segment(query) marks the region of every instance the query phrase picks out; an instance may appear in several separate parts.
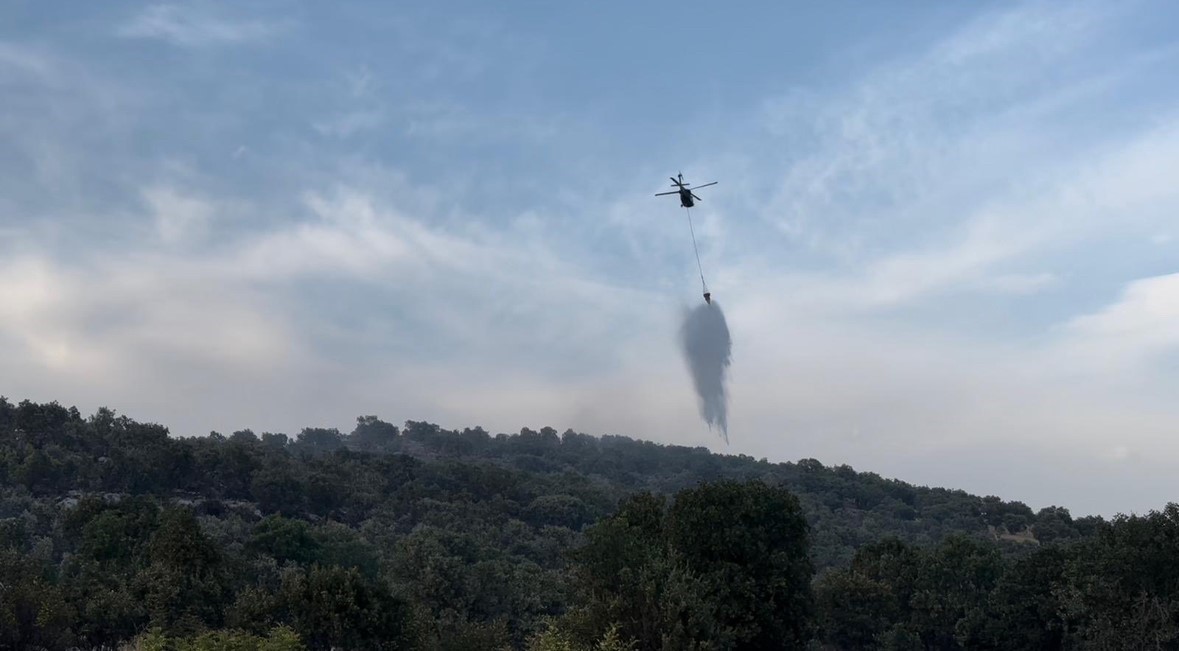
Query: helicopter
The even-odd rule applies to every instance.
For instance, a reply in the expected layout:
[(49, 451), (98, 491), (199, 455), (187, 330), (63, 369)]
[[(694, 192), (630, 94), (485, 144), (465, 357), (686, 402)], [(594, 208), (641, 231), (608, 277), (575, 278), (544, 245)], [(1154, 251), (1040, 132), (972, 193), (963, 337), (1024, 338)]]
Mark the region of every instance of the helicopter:
[(700, 197), (696, 196), (692, 190), (717, 184), (717, 182), (706, 183), (695, 188), (690, 188), (688, 183), (684, 182), (682, 173), (678, 173), (678, 178), (670, 177), (675, 190), (654, 195), (661, 196), (675, 194), (679, 195), (682, 207), (686, 209), (694, 249), (698, 265), (703, 292), (703, 298), (707, 304), (711, 304), (711, 295), (705, 282), (694, 230), (692, 224), (690, 208), (694, 206), (694, 201), (701, 201)]
[(689, 208), (695, 206), (694, 201), (703, 200), (694, 194), (692, 190), (717, 184), (717, 182), (712, 182), (697, 186), (696, 188), (689, 188), (689, 184), (684, 182), (682, 172), (676, 177), (670, 177), (672, 184), (679, 189), (668, 192), (658, 193), (654, 196), (661, 196), (675, 194), (679, 195), (682, 207)]

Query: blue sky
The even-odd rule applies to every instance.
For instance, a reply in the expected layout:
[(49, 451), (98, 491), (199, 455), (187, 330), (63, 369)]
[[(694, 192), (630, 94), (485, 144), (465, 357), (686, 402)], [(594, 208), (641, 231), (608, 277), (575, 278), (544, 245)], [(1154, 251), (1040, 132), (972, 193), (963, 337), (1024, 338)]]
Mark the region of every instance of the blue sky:
[[(14, 0), (0, 15), (0, 394), (95, 408), (105, 405), (184, 435), (243, 428), (293, 432), (310, 425), (349, 428), (359, 414), (507, 431), (549, 425), (789, 460), (809, 457), (914, 481), (1103, 514), (1160, 507), (1179, 492), (1179, 252), (1175, 222), (1179, 199), (1179, 47), (1176, 8), (1162, 1), (1049, 3), (849, 2), (667, 5), (515, 3), (236, 2), (56, 4)], [(687, 225), (673, 198), (653, 198), (679, 170), (694, 182), (718, 180), (694, 214), (709, 284), (726, 311), (734, 340), (729, 447), (701, 425), (675, 335), (684, 310), (700, 300)]]

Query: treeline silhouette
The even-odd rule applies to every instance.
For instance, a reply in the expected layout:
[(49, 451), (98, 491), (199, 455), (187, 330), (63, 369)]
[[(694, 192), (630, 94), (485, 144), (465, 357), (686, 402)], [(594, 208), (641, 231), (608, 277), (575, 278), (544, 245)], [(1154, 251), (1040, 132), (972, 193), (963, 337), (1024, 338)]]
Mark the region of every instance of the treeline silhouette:
[(451, 431), (413, 420), (400, 427), (366, 415), (350, 433), (310, 427), (293, 436), (248, 431), (175, 439), (160, 425), (140, 423), (103, 408), (85, 418), (75, 408), (0, 400), (0, 648), (82, 648), (397, 649), (742, 649), (1175, 648), (1179, 607), (1179, 513), (1174, 506), (1144, 517), (1074, 518), (1062, 507), (1033, 511), (1022, 503), (912, 485), (810, 460), (783, 464), (613, 436), (597, 437), (549, 428), (493, 435), (479, 428)]

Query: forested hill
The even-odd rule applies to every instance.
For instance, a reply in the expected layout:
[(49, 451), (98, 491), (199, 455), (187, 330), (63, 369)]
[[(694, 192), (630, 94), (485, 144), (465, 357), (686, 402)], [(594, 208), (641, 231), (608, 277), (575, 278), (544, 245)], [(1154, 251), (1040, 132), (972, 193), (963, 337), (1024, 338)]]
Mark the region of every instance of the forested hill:
[[(1001, 574), (1003, 549), (1015, 560), (1053, 542), (1087, 539), (1110, 526), (1095, 517), (1074, 519), (1062, 508), (1033, 511), (1021, 503), (910, 484), (811, 460), (782, 464), (705, 450), (544, 429), (492, 435), (480, 428), (452, 431), (412, 420), (401, 426), (362, 416), (350, 433), (310, 427), (293, 436), (247, 431), (174, 439), (163, 426), (138, 422), (105, 409), (85, 417), (73, 407), (0, 401), (0, 649), (110, 646), (145, 637), (241, 634), (263, 648), (582, 649), (542, 637), (554, 618), (563, 617), (571, 636), (606, 650), (621, 633), (645, 650), (661, 643), (643, 641), (653, 617), (680, 618), (675, 612), (638, 616), (615, 597), (599, 611), (587, 595), (610, 595), (611, 591), (683, 589), (707, 628), (676, 634), (739, 640), (746, 634), (722, 628), (715, 586), (741, 586), (732, 567), (753, 568), (752, 559), (718, 568), (715, 548), (693, 566), (688, 544), (715, 545), (697, 534), (713, 517), (785, 518), (769, 531), (795, 553), (781, 558), (800, 610), (766, 615), (791, 620), (789, 635), (798, 642), (820, 629), (836, 640), (844, 585), (890, 600), (871, 625), (953, 640), (957, 619), (915, 624), (878, 575), (865, 585), (845, 582), (861, 575), (861, 548), (879, 561), (880, 541), (893, 538), (916, 567), (937, 567), (914, 550), (945, 548), (948, 554), (984, 554), (992, 582)], [(811, 569), (817, 570), (820, 599), (835, 599), (811, 619)], [(741, 536), (744, 525), (719, 526), (713, 534)], [(573, 616), (597, 613), (596, 628)], [(752, 582), (774, 576), (771, 566)], [(591, 551), (605, 548), (595, 566)], [(936, 599), (936, 586), (921, 594)]]
[(0, 397), (0, 480), (38, 496), (65, 496), (75, 491), (253, 502), (262, 514), (279, 513), (295, 517), (332, 519), (358, 525), (383, 505), (377, 487), (389, 489), (394, 477), (445, 477), (443, 501), (517, 501), (514, 507), (537, 514), (536, 524), (547, 520), (576, 529), (612, 511), (621, 497), (643, 490), (668, 495), (703, 482), (756, 479), (787, 488), (800, 499), (811, 527), (811, 558), (819, 569), (847, 563), (859, 546), (888, 537), (925, 545), (956, 532), (1032, 544), (1081, 537), (1092, 531), (1099, 518), (1072, 518), (1065, 508), (1051, 507), (1035, 512), (1023, 503), (970, 495), (963, 491), (915, 486), (844, 466), (826, 466), (812, 458), (793, 463), (772, 463), (742, 455), (717, 455), (704, 448), (663, 445), (617, 436), (596, 437), (567, 430), (561, 435), (551, 428), (492, 435), (478, 427), (454, 432), (429, 423), (409, 421), (401, 428), (372, 416), (361, 417), (347, 435), (336, 429), (306, 428), (296, 435), (236, 431), (227, 437), (215, 432), (200, 438), (169, 438), (164, 427), (136, 422), (102, 408), (90, 418), (56, 404), (12, 403)]
[(310, 443), (317, 450), (344, 449), (402, 453), (427, 462), (452, 459), (470, 463), (488, 462), (506, 468), (549, 477), (578, 476), (587, 478), (612, 501), (626, 494), (643, 491), (669, 495), (704, 482), (759, 480), (786, 488), (799, 497), (811, 526), (811, 558), (820, 569), (848, 563), (858, 547), (890, 536), (921, 545), (937, 541), (950, 533), (963, 533), (1022, 544), (1076, 539), (1090, 534), (1101, 518), (1093, 517), (1072, 518), (1067, 509), (1052, 506), (1035, 512), (1022, 502), (1007, 502), (993, 496), (978, 497), (959, 490), (916, 486), (869, 472), (858, 472), (846, 465), (827, 466), (812, 458), (793, 463), (772, 463), (743, 455), (714, 454), (706, 448), (665, 445), (618, 436), (597, 437), (567, 430), (559, 435), (552, 427), (491, 436), (480, 428), (451, 431), (429, 423), (408, 421), (401, 430), (373, 417), (363, 417), (348, 436), (333, 430), (304, 430), (291, 447), (297, 450)]

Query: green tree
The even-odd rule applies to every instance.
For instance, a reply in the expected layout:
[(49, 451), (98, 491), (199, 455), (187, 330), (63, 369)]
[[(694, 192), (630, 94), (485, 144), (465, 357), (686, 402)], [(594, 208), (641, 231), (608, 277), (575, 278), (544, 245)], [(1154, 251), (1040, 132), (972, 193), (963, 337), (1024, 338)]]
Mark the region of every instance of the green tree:
[(186, 633), (221, 625), (224, 609), (231, 597), (230, 583), (220, 552), (201, 530), (193, 514), (188, 509), (172, 508), (161, 513), (159, 526), (150, 539), (148, 553), (149, 565), (137, 575), (136, 582), (141, 592), (152, 623), (168, 632)]
[(265, 432), (260, 437), (261, 443), (267, 448), (274, 450), (284, 450), (289, 443), (289, 438), (286, 434)]
[(335, 647), (397, 650), (409, 648), (412, 640), (409, 625), (410, 607), (382, 583), (367, 580), (355, 569), (316, 566), (306, 571), (285, 574), (278, 597), (280, 621), (289, 622), (311, 649), (326, 649)]
[(71, 642), (72, 634), (70, 625), (74, 618), (61, 591), (55, 583), (51, 570), (40, 559), (9, 550), (0, 550), (0, 648), (13, 649), (63, 648)]
[(256, 524), (246, 545), (248, 551), (268, 555), (280, 562), (290, 561), (300, 564), (307, 565), (320, 560), (322, 556), (322, 545), (313, 537), (310, 526), (304, 521), (274, 515), (265, 518)]
[(284, 626), (273, 627), (264, 637), (237, 630), (222, 630), (208, 631), (188, 636), (168, 636), (160, 629), (153, 629), (135, 637), (130, 646), (130, 651), (301, 651), (305, 648), (296, 632), (291, 628)]
[(576, 573), (586, 605), (585, 622), (578, 632), (584, 637), (596, 635), (617, 622), (625, 636), (638, 640), (641, 649), (655, 648), (660, 638), (660, 618), (658, 596), (651, 594), (660, 587), (652, 584), (650, 567), (667, 554), (664, 533), (665, 508), (663, 499), (650, 494), (638, 494), (624, 501), (615, 515), (600, 522), (587, 530), (585, 544), (572, 555), (577, 564)]
[(806, 523), (799, 502), (787, 491), (758, 482), (722, 482), (680, 492), (667, 512), (659, 499), (645, 494), (623, 503), (618, 513), (588, 530), (585, 545), (577, 554), (578, 573), (586, 605), (586, 627), (579, 635), (585, 641), (586, 630), (596, 637), (616, 623), (623, 638), (635, 640), (639, 649), (684, 648), (801, 649), (809, 638), (811, 566), (807, 557)]
[(250, 483), (250, 492), (254, 500), (258, 502), (259, 508), (266, 513), (276, 513), (289, 516), (296, 516), (303, 513), (306, 503), (304, 487), (293, 468), (288, 467), (284, 464), (275, 462), (257, 471), (253, 476)]
[(926, 645), (933, 648), (954, 649), (973, 641), (977, 635), (977, 626), (986, 607), (987, 596), (995, 586), (1004, 569), (997, 546), (957, 534), (948, 538), (926, 555), (917, 575), (916, 589), (911, 600), (911, 620), (915, 629), (920, 631)]
[(813, 569), (808, 558), (807, 523), (798, 500), (786, 490), (755, 481), (746, 483), (718, 482), (678, 493), (668, 516), (668, 538), (672, 549), (682, 556), (688, 568), (711, 579), (714, 602), (718, 604), (718, 619), (738, 629), (736, 644), (742, 649), (769, 649), (802, 648), (808, 639), (812, 600), (810, 585)]
[(900, 605), (892, 585), (850, 570), (833, 570), (820, 579), (815, 586), (817, 621), (820, 636), (823, 641), (840, 649), (870, 649), (882, 634), (900, 620)]
[(360, 450), (381, 450), (388, 451), (396, 449), (399, 443), (399, 430), (395, 425), (382, 421), (375, 416), (357, 417), (357, 424), (353, 431), (348, 437), (348, 445)]
[(1110, 523), (1100, 526), (1096, 536), (1078, 547), (1066, 569), (1068, 585), (1062, 597), (1062, 608), (1069, 626), (1069, 638), (1065, 643), (1092, 648), (1172, 648), (1179, 640), (1179, 567), (1174, 560), (1179, 553), (1179, 505), (1169, 504), (1161, 511), (1153, 511), (1144, 516), (1119, 516)]
[(131, 570), (84, 558), (73, 558), (64, 565), (60, 585), (76, 619), (73, 628), (76, 634), (78, 645), (84, 648), (99, 648), (112, 645), (130, 638), (148, 623), (148, 614), (141, 594), (133, 587)]
[(1058, 547), (1043, 547), (1025, 557), (1015, 560), (1005, 571), (987, 600), (987, 614), (979, 629), (973, 646), (977, 648), (1007, 649), (1018, 648), (1051, 650), (1065, 648), (1066, 624), (1061, 596), (1066, 590), (1066, 570), (1069, 559), (1068, 552)]
[(315, 453), (323, 453), (330, 452), (343, 447), (344, 440), (342, 435), (336, 428), (304, 428), (299, 434), (296, 444), (300, 449)]

